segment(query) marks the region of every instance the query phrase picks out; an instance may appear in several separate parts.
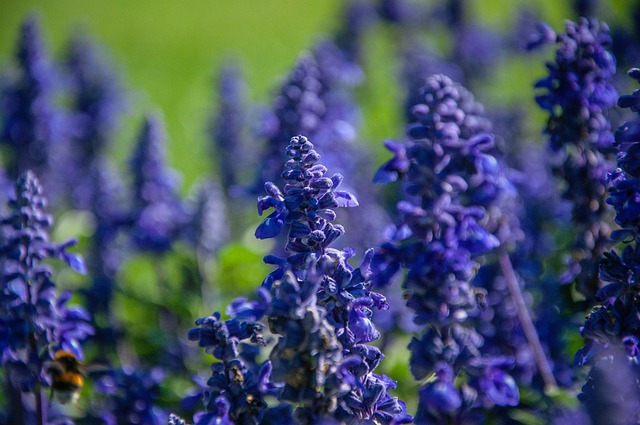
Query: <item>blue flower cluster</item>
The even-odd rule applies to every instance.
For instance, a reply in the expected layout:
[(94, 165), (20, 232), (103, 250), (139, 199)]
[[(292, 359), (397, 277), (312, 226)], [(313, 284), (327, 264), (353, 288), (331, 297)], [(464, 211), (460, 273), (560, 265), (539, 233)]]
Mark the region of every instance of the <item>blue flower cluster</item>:
[(43, 177), (49, 172), (51, 151), (58, 147), (64, 130), (64, 121), (59, 111), (55, 106), (56, 83), (54, 68), (48, 55), (37, 18), (31, 16), (22, 24), (16, 55), (18, 62), (18, 71), (13, 81), (4, 82), (2, 89), (2, 101), (1, 106), (3, 119), (0, 136), (1, 143), (7, 145), (9, 149), (6, 167), (10, 179), (14, 180), (25, 171), (30, 170)]
[[(267, 195), (258, 199), (258, 213), (273, 208), (273, 212), (256, 228), (256, 236), (261, 239), (277, 237), (286, 227), (288, 232), (285, 258), (272, 255), (265, 257), (265, 262), (278, 266), (264, 281), (258, 291), (259, 301), (236, 300), (229, 307), (230, 319), (222, 322), (218, 313), (211, 317), (199, 319), (196, 323), (200, 327), (190, 330), (190, 339), (197, 341), (222, 362), (212, 365), (213, 376), (237, 376), (237, 383), (211, 378), (205, 394), (206, 419), (203, 423), (228, 416), (231, 420), (244, 422), (247, 415), (255, 422), (271, 416), (275, 408), (282, 416), (286, 411), (297, 423), (335, 423), (369, 419), (382, 423), (404, 423), (412, 419), (405, 412), (404, 403), (389, 395), (387, 391), (396, 387), (393, 380), (373, 373), (384, 356), (377, 348), (368, 344), (381, 336), (371, 321), (373, 310), (386, 308), (385, 298), (370, 290), (369, 267), (372, 251), (368, 252), (361, 267), (355, 270), (346, 262), (353, 254), (352, 249), (338, 250), (329, 246), (344, 233), (344, 227), (331, 223), (337, 217), (334, 208), (358, 206), (354, 195), (338, 189), (343, 177), (339, 173), (326, 178), (327, 168), (318, 163), (320, 156), (305, 136), (294, 136), (286, 150), (289, 159), (281, 176), (287, 181), (283, 191), (270, 181), (265, 184)], [(247, 339), (254, 343), (263, 343), (262, 326), (258, 320), (266, 317), (270, 332), (278, 338), (269, 355), (269, 361), (255, 369), (255, 358), (247, 357), (238, 347), (239, 342)], [(268, 409), (262, 399), (267, 394), (276, 395), (282, 404), (278, 407)], [(219, 410), (220, 404), (228, 408)], [(232, 367), (236, 372), (228, 374)]]
[(217, 159), (216, 163), (220, 169), (220, 178), (222, 186), (230, 192), (226, 195), (234, 195), (238, 190), (242, 173), (245, 167), (240, 167), (235, 160), (244, 156), (246, 147), (244, 130), (246, 109), (245, 100), (246, 85), (243, 80), (240, 66), (233, 64), (228, 64), (222, 69), (218, 78), (219, 108), (214, 117), (211, 128), (212, 138), (212, 157)]
[[(52, 271), (43, 261), (50, 258), (61, 259), (77, 272), (86, 272), (82, 257), (66, 250), (76, 242), (72, 240), (62, 244), (55, 244), (49, 241), (48, 230), (53, 219), (43, 211), (46, 203), (40, 184), (32, 172), (26, 172), (16, 181), (15, 196), (9, 203), (9, 214), (0, 219), (0, 273), (2, 284), (0, 295), (0, 361), (8, 376), (9, 392), (16, 392), (16, 402), (11, 407), (14, 420), (28, 421), (28, 416), (46, 417), (42, 390), (51, 385), (47, 364), (54, 360), (54, 353), (59, 350), (65, 350), (81, 360), (82, 354), (81, 342), (94, 331), (89, 323), (90, 317), (83, 308), (67, 304), (71, 296), (70, 292), (58, 294)], [(33, 393), (36, 399), (35, 406), (19, 393)]]
[[(640, 120), (636, 119), (625, 122), (615, 133), (615, 146), (619, 151), (617, 167), (609, 176), (611, 182), (610, 195), (606, 201), (616, 209), (615, 221), (621, 228), (612, 232), (612, 239), (625, 243), (622, 252), (611, 251), (604, 253), (601, 263), (599, 276), (602, 286), (596, 294), (597, 304), (589, 312), (580, 333), (586, 340), (585, 346), (576, 354), (576, 363), (581, 364), (595, 364), (580, 396), (591, 411), (602, 407), (602, 385), (612, 373), (619, 377), (616, 385), (620, 390), (613, 391), (613, 404), (606, 407), (606, 413), (619, 409), (627, 415), (626, 420), (637, 418), (640, 413), (640, 400), (637, 396), (640, 385), (640, 372), (637, 361), (639, 353), (638, 312), (639, 301), (637, 293), (640, 229), (638, 219), (640, 215), (640, 205), (638, 201), (638, 167), (637, 154), (639, 145), (638, 132)], [(633, 94), (620, 96), (618, 103), (620, 107), (627, 108), (636, 113), (640, 112), (640, 90), (636, 90)], [(640, 83), (640, 69), (634, 68), (628, 74)]]
[(131, 223), (131, 231), (133, 242), (142, 250), (155, 253), (162, 253), (168, 251), (179, 235), (181, 228), (187, 220), (184, 209), (177, 192), (177, 176), (166, 167), (165, 160), (165, 137), (163, 127), (159, 117), (155, 115), (148, 115), (141, 130), (136, 148), (130, 160), (131, 172), (133, 177)]
[(402, 268), (408, 269), (403, 284), (408, 306), (415, 312), (414, 321), (426, 326), (421, 337), (414, 337), (409, 345), (411, 352), (411, 371), (417, 380), (427, 380), (420, 388), (420, 403), (416, 419), (419, 423), (442, 423), (471, 413), (474, 407), (482, 405), (516, 405), (519, 399), (518, 389), (513, 378), (503, 371), (513, 365), (513, 359), (498, 356), (482, 357), (483, 338), (469, 324), (469, 316), (476, 316), (484, 293), (471, 285), (479, 257), (498, 247), (501, 241), (491, 232), (499, 229), (490, 216), (492, 209), (511, 188), (498, 159), (492, 153), (495, 149), (487, 120), (482, 115), (482, 108), (465, 88), (442, 75), (429, 77), (420, 91), (421, 102), (413, 106), (413, 119), (407, 127), (408, 143), (386, 142), (387, 147), (395, 156), (382, 166), (376, 175), (376, 182), (387, 182), (399, 179), (404, 180), (405, 199), (398, 204), (401, 222), (389, 235), (389, 240), (380, 247), (373, 259), (377, 284), (385, 284)]
[(530, 44), (531, 48), (550, 43), (557, 44), (555, 61), (547, 63), (548, 75), (537, 82), (536, 86), (542, 93), (535, 97), (538, 105), (550, 114), (545, 131), (549, 138), (549, 147), (553, 153), (554, 171), (564, 184), (564, 196), (573, 206), (572, 212), (573, 220), (579, 228), (573, 235), (573, 250), (564, 281), (575, 282), (579, 291), (592, 303), (598, 288), (596, 261), (609, 246), (608, 237), (610, 231), (607, 218), (610, 212), (605, 203), (607, 180), (607, 174), (613, 169), (612, 158), (613, 137), (607, 113), (615, 104), (618, 95), (612, 83), (616, 68), (615, 59), (610, 51), (611, 39), (608, 26), (594, 19), (581, 18), (578, 22), (566, 21), (564, 34), (557, 34), (545, 24), (539, 24), (538, 34)]

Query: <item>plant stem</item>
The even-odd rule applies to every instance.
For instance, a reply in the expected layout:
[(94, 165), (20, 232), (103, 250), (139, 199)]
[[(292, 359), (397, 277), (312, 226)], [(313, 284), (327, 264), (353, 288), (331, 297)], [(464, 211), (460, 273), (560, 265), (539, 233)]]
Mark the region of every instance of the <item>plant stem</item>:
[(498, 252), (498, 260), (500, 265), (510, 293), (516, 308), (518, 318), (526, 338), (533, 352), (535, 362), (539, 372), (545, 384), (545, 390), (550, 391), (557, 388), (557, 384), (550, 365), (546, 357), (537, 332), (530, 315), (522, 293), (518, 279), (512, 265), (509, 255), (503, 251)]
[(46, 416), (45, 411), (45, 406), (46, 402), (43, 399), (43, 394), (42, 389), (40, 383), (37, 383), (34, 389), (34, 393), (36, 405), (37, 425), (46, 425), (47, 421), (45, 419)]

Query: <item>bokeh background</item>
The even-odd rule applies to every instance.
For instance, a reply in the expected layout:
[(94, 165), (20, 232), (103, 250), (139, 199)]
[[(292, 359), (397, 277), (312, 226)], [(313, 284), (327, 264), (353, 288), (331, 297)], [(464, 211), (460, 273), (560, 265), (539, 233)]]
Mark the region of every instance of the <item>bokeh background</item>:
[[(185, 189), (208, 169), (206, 150), (207, 143), (206, 122), (213, 110), (215, 97), (214, 78), (219, 65), (233, 58), (243, 66), (252, 100), (267, 105), (279, 84), (303, 50), (310, 49), (319, 37), (329, 35), (341, 25), (345, 2), (337, 0), (302, 2), (292, 0), (234, 1), (191, 1), (177, 2), (144, 0), (133, 2), (117, 0), (107, 2), (6, 0), (0, 3), (0, 14), (3, 24), (0, 28), (0, 63), (6, 64), (12, 60), (19, 26), (27, 13), (35, 13), (40, 16), (50, 50), (55, 55), (61, 56), (71, 34), (76, 31), (84, 32), (104, 47), (129, 90), (130, 111), (114, 147), (114, 155), (124, 155), (135, 133), (141, 115), (150, 109), (163, 112), (169, 137), (170, 164), (183, 174)], [(394, 60), (394, 33), (387, 28), (376, 28), (367, 35), (365, 82), (358, 90), (359, 103), (364, 115), (361, 138), (382, 154), (381, 140), (398, 135), (400, 115), (395, 101), (400, 95), (397, 89), (398, 62)], [(468, 2), (471, 19), (504, 36), (516, 29), (520, 12), (526, 6), (534, 9), (539, 17), (558, 30), (566, 19), (576, 18), (571, 1), (539, 0), (534, 2), (506, 0), (474, 0)], [(496, 68), (490, 85), (474, 90), (476, 97), (490, 108), (492, 104), (533, 99), (533, 82), (545, 71), (540, 57), (524, 56), (509, 59), (506, 66)], [(632, 18), (627, 12), (632, 0), (612, 0), (598, 4), (598, 16), (607, 22), (629, 25)], [(425, 23), (425, 29), (446, 49), (443, 25)], [(438, 6), (437, 1), (416, 2)]]

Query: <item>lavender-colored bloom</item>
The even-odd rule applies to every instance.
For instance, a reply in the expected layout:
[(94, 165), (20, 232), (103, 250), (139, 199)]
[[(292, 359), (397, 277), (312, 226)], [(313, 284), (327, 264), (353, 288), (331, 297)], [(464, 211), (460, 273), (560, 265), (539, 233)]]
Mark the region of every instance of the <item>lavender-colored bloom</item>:
[[(635, 154), (638, 145), (637, 128), (640, 122), (637, 116), (632, 120), (623, 124), (615, 133), (615, 146), (618, 150), (618, 168), (610, 174), (611, 185), (607, 202), (613, 206), (616, 212), (615, 221), (622, 228), (611, 233), (611, 238), (625, 245), (620, 254), (614, 251), (605, 253), (600, 263), (600, 280), (602, 284), (596, 295), (597, 305), (590, 310), (580, 334), (586, 339), (585, 345), (576, 355), (576, 363), (594, 365), (581, 396), (587, 405), (602, 402), (604, 411), (616, 412), (617, 423), (637, 418), (640, 411), (640, 400), (637, 396), (640, 381), (637, 366), (640, 323), (637, 290), (640, 254), (639, 247), (640, 224), (637, 219), (640, 213), (637, 202), (638, 194), (636, 182), (638, 178), (638, 164)], [(617, 105), (639, 112), (636, 90), (632, 95), (621, 96)], [(625, 385), (624, 390), (603, 396), (603, 388), (611, 386), (607, 379), (611, 378), (619, 385)], [(629, 73), (631, 77), (640, 82), (640, 70), (632, 69)], [(599, 421), (600, 416), (594, 416), (595, 420)]]
[(150, 115), (146, 118), (135, 149), (130, 160), (131, 173), (133, 177), (132, 200), (132, 210), (131, 214), (132, 224), (131, 232), (132, 238), (137, 248), (143, 251), (162, 253), (168, 251), (179, 236), (182, 226), (186, 219), (184, 208), (177, 192), (177, 175), (166, 166), (165, 153), (165, 139), (164, 128), (158, 115)]
[(245, 169), (239, 159), (248, 157), (244, 151), (246, 141), (244, 131), (246, 123), (246, 111), (245, 98), (246, 86), (242, 78), (241, 70), (238, 65), (226, 64), (220, 71), (217, 82), (218, 92), (218, 102), (219, 106), (211, 127), (212, 139), (212, 156), (219, 169), (220, 179), (226, 194), (231, 196), (235, 193), (242, 174)]
[(190, 340), (195, 341), (218, 361), (211, 366), (212, 374), (202, 395), (206, 411), (198, 413), (195, 418), (195, 425), (206, 425), (218, 423), (250, 423), (259, 424), (268, 407), (263, 397), (270, 395), (275, 395), (276, 387), (269, 382), (272, 369), (271, 362), (257, 363), (253, 350), (241, 341), (248, 340), (257, 345), (264, 345), (262, 334), (264, 325), (258, 322), (241, 320), (234, 318), (222, 321), (218, 312), (211, 316), (198, 319), (196, 323), (197, 327), (190, 330), (188, 336)]
[(277, 236), (285, 226), (289, 227), (286, 260), (271, 256), (264, 261), (280, 265), (264, 282), (264, 288), (270, 288), (272, 296), (271, 307), (266, 313), (271, 331), (281, 336), (271, 356), (274, 367), (274, 378), (284, 379), (285, 385), (280, 399), (298, 401), (303, 405), (294, 412), (296, 420), (301, 423), (320, 420), (325, 416), (348, 422), (357, 419), (374, 419), (388, 423), (403, 423), (410, 420), (403, 403), (385, 393), (394, 386), (373, 372), (384, 356), (378, 349), (366, 344), (380, 337), (371, 320), (373, 309), (387, 308), (384, 297), (370, 290), (369, 264), (372, 252), (368, 251), (361, 267), (354, 270), (346, 261), (354, 253), (350, 250), (338, 250), (329, 246), (344, 233), (344, 227), (330, 223), (337, 217), (334, 208), (358, 206), (357, 200), (349, 193), (338, 189), (343, 179), (339, 173), (326, 178), (327, 167), (318, 163), (320, 157), (305, 136), (292, 137), (286, 151), (289, 158), (282, 176), (287, 183), (282, 191), (270, 181), (264, 185), (268, 196), (259, 198), (258, 209), (260, 214), (269, 207), (275, 210), (258, 228), (255, 235), (262, 238)]
[[(402, 268), (408, 269), (402, 285), (407, 294), (407, 306), (415, 312), (414, 321), (425, 326), (421, 337), (414, 337), (409, 346), (411, 353), (410, 368), (416, 379), (421, 380), (434, 373), (439, 377), (420, 389), (421, 404), (416, 417), (417, 422), (436, 423), (471, 414), (473, 407), (517, 404), (517, 389), (512, 378), (502, 370), (513, 365), (513, 359), (482, 356), (483, 340), (476, 330), (471, 327), (469, 317), (478, 316), (478, 291), (471, 284), (480, 257), (498, 247), (502, 241), (511, 241), (513, 237), (499, 207), (514, 192), (500, 161), (495, 155), (494, 136), (486, 132), (490, 124), (482, 115), (482, 108), (464, 88), (440, 74), (429, 78), (420, 92), (421, 102), (412, 107), (413, 117), (407, 128), (408, 142), (402, 144), (394, 142), (386, 143), (395, 156), (376, 173), (378, 183), (404, 179), (405, 199), (397, 204), (402, 221), (389, 234), (389, 242), (383, 244), (373, 257), (376, 283), (384, 285)], [(453, 384), (453, 378), (463, 369), (472, 379), (462, 386)], [(488, 374), (498, 380), (487, 380)]]
[(102, 420), (108, 424), (121, 425), (130, 424), (153, 425), (162, 425), (167, 423), (168, 415), (163, 409), (157, 406), (160, 396), (160, 388), (165, 376), (164, 372), (159, 367), (147, 371), (139, 370), (129, 366), (125, 366), (110, 373), (102, 378), (97, 384), (97, 392), (106, 396), (104, 408), (100, 413)]
[[(548, 136), (555, 172), (565, 183), (564, 198), (573, 203), (572, 217), (577, 226), (574, 238), (569, 269), (565, 281), (575, 281), (578, 288), (592, 304), (597, 288), (597, 260), (608, 246), (609, 227), (607, 218), (610, 212), (604, 201), (606, 195), (607, 175), (613, 168), (611, 161), (613, 137), (607, 113), (615, 104), (617, 93), (611, 82), (616, 70), (615, 60), (610, 51), (611, 39), (607, 25), (596, 20), (582, 18), (576, 23), (567, 20), (564, 34), (557, 34), (554, 39), (557, 47), (555, 61), (547, 63), (548, 76), (538, 81), (535, 86), (542, 92), (536, 98), (538, 105), (550, 113), (545, 132)], [(549, 33), (548, 27), (542, 26), (545, 33)], [(545, 34), (544, 39), (552, 38)]]
[(278, 176), (278, 171), (286, 158), (283, 153), (291, 138), (299, 134), (314, 134), (320, 126), (326, 111), (326, 106), (322, 98), (322, 94), (325, 89), (316, 60), (309, 54), (303, 54), (298, 60), (294, 68), (287, 77), (273, 103), (273, 119), (265, 131), (268, 141), (262, 156), (263, 160), (257, 180), (259, 186), (268, 181), (274, 181)]
[(269, 137), (259, 178), (260, 186), (266, 181), (275, 181), (278, 176), (276, 171), (287, 158), (283, 154), (292, 137), (303, 134), (310, 138), (322, 150), (326, 166), (345, 176), (350, 185), (347, 189), (363, 198), (368, 204), (369, 220), (362, 220), (353, 213), (348, 213), (345, 222), (352, 230), (345, 243), (360, 250), (375, 242), (385, 220), (384, 212), (376, 206), (374, 195), (368, 188), (367, 170), (372, 169), (367, 150), (356, 142), (360, 113), (353, 100), (353, 88), (362, 78), (362, 71), (358, 65), (349, 60), (336, 44), (328, 40), (321, 40), (313, 49), (311, 53), (302, 55), (275, 100), (273, 110), (273, 120), (271, 131), (267, 133)]
[(618, 346), (613, 349), (608, 350), (608, 355), (601, 358), (593, 366), (578, 397), (593, 425), (606, 424), (623, 425), (637, 423), (637, 419), (640, 412), (640, 399), (638, 395), (640, 388), (640, 370), (634, 361), (629, 361), (629, 356)]
[(170, 414), (169, 417), (167, 425), (189, 425), (185, 420), (174, 414)]
[[(62, 244), (55, 244), (49, 241), (47, 233), (53, 219), (43, 211), (46, 204), (40, 184), (32, 172), (25, 172), (16, 182), (15, 195), (9, 203), (9, 214), (0, 220), (0, 269), (3, 285), (0, 295), (0, 362), (7, 371), (13, 391), (33, 392), (38, 400), (41, 396), (41, 388), (50, 385), (45, 364), (53, 359), (55, 350), (65, 350), (82, 359), (82, 351), (80, 342), (93, 332), (89, 322), (89, 315), (84, 309), (66, 305), (72, 294), (68, 292), (59, 295), (53, 281), (51, 268), (43, 264), (43, 260), (51, 258), (61, 259), (73, 269), (82, 273), (86, 271), (81, 257), (66, 250), (76, 242), (72, 240)], [(11, 408), (20, 410), (26, 408), (21, 402)]]
[(351, 389), (341, 375), (340, 366), (343, 362), (343, 354), (334, 329), (327, 320), (326, 311), (317, 305), (316, 296), (321, 276), (307, 276), (306, 280), (299, 282), (292, 273), (286, 273), (282, 280), (277, 282), (273, 287), (274, 297), (267, 315), (271, 331), (279, 336), (277, 344), (271, 352), (270, 359), (273, 364), (273, 379), (277, 382), (284, 382), (284, 387), (279, 397), (281, 400), (303, 405), (295, 410), (295, 418), (298, 423), (311, 423), (319, 418), (333, 414), (337, 406), (338, 399)]
[(440, 7), (436, 7), (432, 15), (433, 20), (441, 22), (450, 34), (451, 44), (450, 61), (461, 67), (466, 81), (476, 80), (489, 74), (492, 68), (500, 58), (500, 53), (503, 49), (501, 37), (488, 28), (483, 27), (471, 21), (467, 0), (446, 0)]
[(610, 150), (613, 141), (610, 125), (606, 117), (607, 110), (615, 105), (618, 94), (610, 82), (616, 70), (615, 60), (610, 51), (611, 39), (607, 25), (596, 20), (581, 18), (577, 23), (566, 21), (564, 34), (557, 34), (555, 38), (545, 36), (545, 40), (552, 40), (557, 46), (555, 61), (547, 63), (548, 76), (538, 81), (535, 86), (543, 92), (535, 98), (539, 106), (550, 113), (546, 131), (550, 138), (550, 146), (555, 152), (564, 149), (569, 145), (574, 145), (578, 148), (596, 150)]
[[(105, 356), (115, 349), (115, 341), (117, 332), (111, 304), (116, 286), (116, 275), (123, 261), (123, 250), (118, 241), (119, 229), (127, 223), (126, 212), (122, 206), (124, 200), (116, 194), (124, 193), (123, 186), (107, 160), (96, 158), (88, 168), (87, 178), (90, 182), (91, 189), (89, 206), (94, 220), (94, 230), (87, 258), (88, 267), (91, 271), (91, 286), (83, 291), (87, 307), (91, 312), (95, 322), (96, 334), (92, 339), (101, 347), (101, 355)], [(101, 322), (102, 326), (96, 324)]]
[(187, 238), (196, 244), (199, 253), (208, 256), (214, 255), (227, 241), (229, 237), (229, 227), (223, 192), (217, 182), (207, 180), (198, 184), (189, 206), (189, 222)]
[(367, 1), (361, 0), (351, 0), (346, 2), (342, 24), (336, 32), (335, 39), (336, 44), (344, 54), (346, 59), (352, 63), (362, 63), (362, 50), (363, 52), (362, 40), (366, 32), (373, 22), (374, 18), (374, 11), (372, 6)]
[(462, 76), (462, 71), (457, 65), (445, 62), (430, 48), (417, 42), (411, 42), (403, 49), (402, 56), (402, 72), (401, 77), (402, 83), (405, 88), (406, 97), (404, 104), (404, 115), (406, 120), (409, 121), (413, 119), (413, 114), (412, 109), (414, 105), (421, 103), (420, 88), (423, 87), (428, 77), (438, 73), (445, 75), (454, 80), (459, 81)]
[(38, 19), (34, 16), (28, 16), (22, 24), (16, 55), (18, 70), (15, 79), (2, 88), (0, 117), (2, 117), (2, 127), (0, 131), (0, 143), (9, 146), (9, 155), (6, 159), (9, 178), (14, 180), (25, 171), (31, 170), (39, 175), (46, 175), (51, 167), (50, 160), (51, 153), (62, 139), (63, 122), (62, 117), (54, 102), (56, 87), (56, 77), (45, 46)]
[(452, 36), (454, 39), (454, 47), (451, 61), (459, 65), (463, 69), (466, 80), (475, 80), (490, 75), (493, 69), (501, 59), (500, 53), (504, 50), (503, 42), (499, 34), (486, 27), (475, 24), (467, 24), (453, 31)]
[(98, 48), (92, 44), (88, 38), (77, 33), (70, 42), (64, 65), (67, 75), (71, 107), (69, 121), (72, 129), (71, 142), (68, 148), (65, 177), (70, 193), (70, 200), (73, 207), (90, 210), (95, 181), (90, 178), (92, 163), (106, 154), (114, 132), (117, 128), (117, 122), (125, 107), (123, 91), (114, 73), (110, 68)]

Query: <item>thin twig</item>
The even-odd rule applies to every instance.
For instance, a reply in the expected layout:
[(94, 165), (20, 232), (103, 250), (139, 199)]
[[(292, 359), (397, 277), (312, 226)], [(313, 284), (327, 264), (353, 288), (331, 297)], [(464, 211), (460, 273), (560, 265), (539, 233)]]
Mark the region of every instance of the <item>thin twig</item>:
[(498, 253), (498, 259), (513, 301), (516, 307), (518, 318), (528, 342), (533, 351), (534, 359), (540, 374), (545, 384), (546, 391), (551, 391), (557, 388), (557, 383), (553, 374), (552, 369), (546, 357), (530, 314), (526, 304), (515, 272), (509, 256), (506, 252), (502, 251)]

